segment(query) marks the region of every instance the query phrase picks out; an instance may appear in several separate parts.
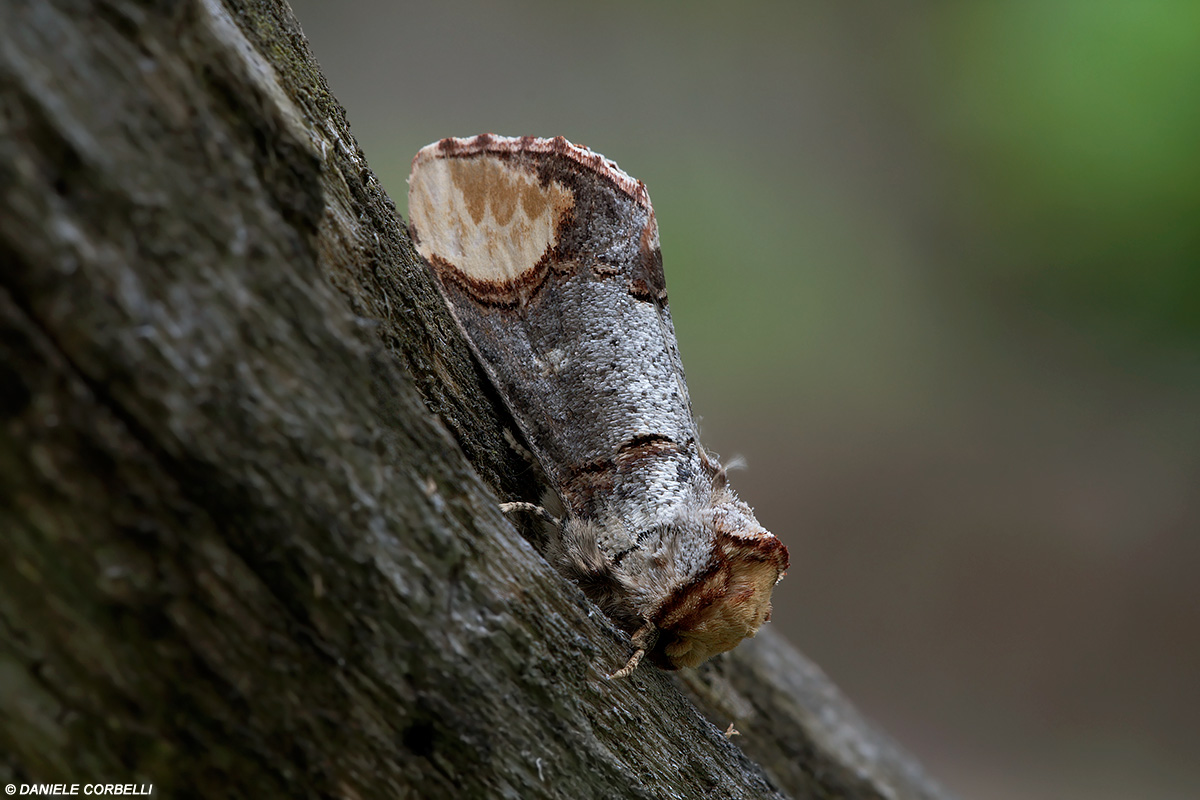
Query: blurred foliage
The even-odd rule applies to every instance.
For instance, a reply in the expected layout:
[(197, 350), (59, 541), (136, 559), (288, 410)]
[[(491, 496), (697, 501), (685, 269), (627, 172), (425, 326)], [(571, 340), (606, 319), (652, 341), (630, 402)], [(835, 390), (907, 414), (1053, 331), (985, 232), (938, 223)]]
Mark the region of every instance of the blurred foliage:
[(687, 299), (671, 305), (691, 386), (721, 402), (733, 398), (742, 403), (865, 403), (877, 409), (882, 396), (896, 413), (906, 405), (908, 384), (926, 377), (913, 357), (919, 337), (924, 302), (912, 286), (913, 266), (905, 261), (905, 249), (881, 218), (818, 181), (782, 180), (779, 174), (754, 174), (699, 149), (689, 154), (678, 148), (654, 162), (662, 177), (649, 185), (659, 221), (669, 291)]
[(947, 4), (942, 13), (941, 43), (946, 47), (940, 135), (969, 165), (964, 178), (972, 184), (961, 193), (973, 199), (971, 226), (985, 237), (974, 246), (989, 252), (977, 277), (990, 283), (988, 288), (1090, 325), (1137, 331), (1140, 338), (1200, 340), (1200, 4), (1183, 0), (1062, 0)]

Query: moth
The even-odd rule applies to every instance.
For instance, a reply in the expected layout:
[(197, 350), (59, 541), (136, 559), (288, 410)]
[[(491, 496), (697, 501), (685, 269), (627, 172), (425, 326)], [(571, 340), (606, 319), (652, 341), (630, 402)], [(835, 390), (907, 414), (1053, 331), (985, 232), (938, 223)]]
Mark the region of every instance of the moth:
[(700, 445), (668, 305), (657, 224), (646, 187), (603, 156), (561, 138), (509, 138), (486, 134), (467, 139), (447, 138), (419, 150), (413, 161), (409, 184), (410, 232), (418, 250), (431, 266), (453, 316), (511, 412), (553, 490), (544, 504), (560, 511), (562, 519), (529, 504), (508, 504), (508, 509), (538, 510), (555, 524), (546, 556), (632, 637), (635, 653), (612, 678), (629, 674), (643, 656), (664, 669), (691, 668), (753, 636), (770, 615), (772, 590), (789, 565), (788, 551), (729, 487), (725, 468)]

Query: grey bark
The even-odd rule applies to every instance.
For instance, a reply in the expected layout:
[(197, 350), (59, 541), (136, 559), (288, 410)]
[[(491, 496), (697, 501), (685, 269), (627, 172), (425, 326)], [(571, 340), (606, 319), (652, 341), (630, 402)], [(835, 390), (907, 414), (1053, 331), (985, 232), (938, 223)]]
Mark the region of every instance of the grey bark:
[[(0, 558), (0, 782), (152, 782), (157, 796), (522, 797), (945, 797), (910, 759), (867, 725), (817, 670), (769, 632), (699, 671), (673, 676), (648, 667), (617, 683), (602, 677), (629, 654), (628, 641), (500, 515), (496, 499), (536, 498), (533, 472), (502, 435), (509, 420), (475, 367), (382, 189), (369, 171), (287, 5), (263, 0), (1, 0), (0, 5)], [(742, 734), (728, 741), (720, 731), (732, 721)]]

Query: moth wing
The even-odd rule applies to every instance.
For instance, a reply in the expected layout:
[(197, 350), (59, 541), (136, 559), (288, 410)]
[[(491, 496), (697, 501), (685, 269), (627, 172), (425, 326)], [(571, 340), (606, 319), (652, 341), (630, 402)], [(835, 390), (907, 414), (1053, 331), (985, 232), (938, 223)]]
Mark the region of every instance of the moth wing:
[[(593, 517), (602, 498), (613, 491), (649, 493), (643, 524), (651, 525), (668, 510), (653, 509), (654, 492), (678, 484), (683, 471), (699, 472), (696, 430), (667, 301), (656, 220), (644, 185), (622, 172), (613, 162), (563, 139), (511, 139), (486, 135), (466, 139), (446, 139), (422, 149), (414, 159), (409, 184), (411, 231), (419, 251), (429, 262), (457, 319), (571, 512)], [(656, 459), (660, 467), (639, 485), (614, 486), (620, 465), (645, 450), (677, 449), (680, 458)]]

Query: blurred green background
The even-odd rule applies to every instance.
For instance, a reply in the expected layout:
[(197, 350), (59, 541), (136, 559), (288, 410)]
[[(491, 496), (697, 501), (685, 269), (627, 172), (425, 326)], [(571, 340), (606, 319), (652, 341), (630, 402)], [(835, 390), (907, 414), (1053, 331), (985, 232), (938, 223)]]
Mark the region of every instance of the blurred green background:
[(871, 3), (400, 2), (296, 0), (294, 8), (375, 172), (404, 211), (408, 161), (420, 146), (450, 134), (564, 135), (612, 158), (648, 185), (658, 217), (674, 316), (694, 401), (710, 448), (750, 464), (734, 481), (763, 522), (790, 545), (794, 567), (778, 589), (774, 624), (822, 666), (856, 703), (965, 798), (1200, 798), (1200, 292), (1200, 4), (1184, 0)]

